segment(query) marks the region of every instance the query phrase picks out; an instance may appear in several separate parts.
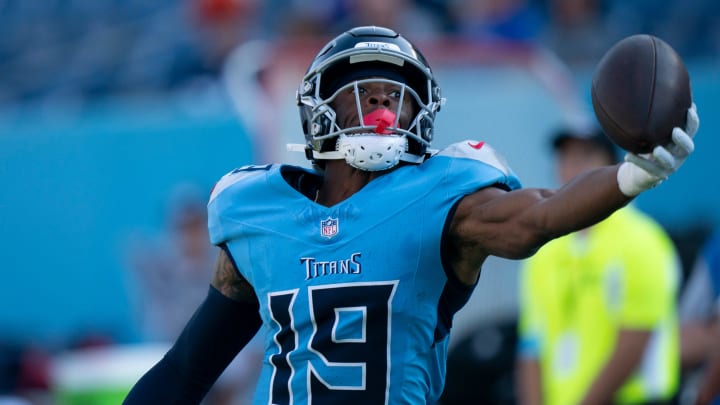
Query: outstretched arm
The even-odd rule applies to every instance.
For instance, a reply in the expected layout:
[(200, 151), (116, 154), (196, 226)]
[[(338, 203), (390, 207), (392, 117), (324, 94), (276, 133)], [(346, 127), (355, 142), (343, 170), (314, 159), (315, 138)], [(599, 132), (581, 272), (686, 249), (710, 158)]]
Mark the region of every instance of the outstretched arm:
[(677, 170), (694, 150), (693, 138), (700, 124), (696, 109), (693, 103), (688, 111), (685, 128), (674, 127), (672, 134), (672, 142), (664, 146), (656, 146), (652, 153), (643, 155), (627, 154), (625, 162), (618, 165), (603, 167), (581, 174), (558, 190), (538, 189), (524, 189), (508, 192), (495, 188), (486, 188), (464, 198), (459, 205), (452, 220), (449, 235), (453, 268), (460, 279), (467, 284), (473, 285), (479, 273), (479, 268), (487, 256), (492, 255), (506, 258), (517, 259), (528, 257), (550, 240), (569, 233), (583, 229), (604, 219), (643, 191), (656, 186)]
[(460, 279), (469, 284), (474, 283), (480, 266), (487, 256), (492, 255), (506, 258), (519, 259), (528, 257), (549, 240), (587, 227), (600, 221), (632, 200), (619, 190), (616, 178), (618, 166), (608, 166), (583, 173), (558, 190), (530, 188), (507, 192), (498, 188), (486, 188), (464, 198), (459, 205), (452, 222), (449, 235), (453, 249), (453, 267)]
[(218, 256), (210, 289), (207, 296), (188, 323), (178, 339), (165, 356), (139, 380), (122, 404), (198, 404), (230, 362), (258, 331), (261, 321), (258, 312), (258, 301), (252, 288), (237, 270), (229, 254), (223, 248)]

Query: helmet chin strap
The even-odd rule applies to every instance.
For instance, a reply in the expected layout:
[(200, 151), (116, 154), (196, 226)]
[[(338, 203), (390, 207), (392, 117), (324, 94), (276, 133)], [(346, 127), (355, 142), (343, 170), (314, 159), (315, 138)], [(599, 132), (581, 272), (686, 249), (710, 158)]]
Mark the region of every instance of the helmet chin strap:
[(351, 166), (364, 171), (377, 171), (389, 169), (397, 165), (400, 161), (403, 154), (407, 148), (407, 138), (403, 135), (381, 135), (363, 133), (365, 134), (342, 134), (338, 137), (337, 146), (338, 151), (342, 154), (346, 162)]
[(377, 171), (389, 169), (397, 165), (407, 148), (407, 140), (405, 136), (394, 134), (385, 128), (396, 127), (396, 114), (388, 109), (380, 108), (369, 113), (362, 117), (363, 126), (375, 126), (374, 133), (346, 134), (340, 134), (337, 143), (337, 149), (342, 155), (350, 166), (366, 171)]
[[(332, 151), (324, 152), (312, 151), (312, 158), (318, 160), (336, 160), (345, 158), (343, 152), (339, 151)], [(420, 156), (405, 152), (400, 155), (400, 161), (419, 164), (423, 162), (426, 156)], [(308, 146), (304, 144), (294, 143), (289, 143), (285, 145), (288, 152), (293, 152), (303, 153), (307, 154)], [(438, 149), (428, 149), (429, 155), (436, 153)], [(376, 136), (371, 134), (358, 134), (357, 136), (365, 135), (368, 136)], [(402, 138), (402, 136), (394, 136), (397, 137)], [(344, 136), (347, 138), (351, 136)]]

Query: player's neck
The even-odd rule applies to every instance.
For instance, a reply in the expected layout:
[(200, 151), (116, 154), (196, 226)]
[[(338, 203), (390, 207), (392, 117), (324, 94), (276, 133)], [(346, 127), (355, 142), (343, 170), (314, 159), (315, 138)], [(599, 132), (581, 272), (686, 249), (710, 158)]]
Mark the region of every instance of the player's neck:
[(332, 206), (345, 200), (360, 190), (372, 180), (390, 171), (373, 172), (363, 171), (352, 167), (341, 160), (326, 161), (323, 180), (315, 202), (327, 206)]

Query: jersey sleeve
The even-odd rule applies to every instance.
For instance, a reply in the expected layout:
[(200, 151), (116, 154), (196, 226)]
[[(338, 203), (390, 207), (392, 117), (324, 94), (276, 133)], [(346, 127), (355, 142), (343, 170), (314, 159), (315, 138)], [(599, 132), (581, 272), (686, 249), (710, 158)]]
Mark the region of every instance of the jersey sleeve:
[(485, 142), (472, 140), (465, 140), (460, 142), (454, 143), (439, 151), (436, 155), (450, 157), (460, 161), (465, 160), (472, 162), (478, 162), (498, 173), (498, 183), (502, 185), (509, 190), (517, 189), (522, 187), (521, 183), (518, 178), (512, 170), (503, 156), (491, 146)]
[(227, 241), (236, 233), (241, 230), (242, 224), (238, 217), (238, 211), (247, 200), (244, 196), (252, 192), (253, 184), (270, 169), (272, 165), (257, 166), (253, 165), (241, 167), (230, 172), (223, 176), (214, 186), (208, 203), (208, 227), (211, 244), (219, 245)]

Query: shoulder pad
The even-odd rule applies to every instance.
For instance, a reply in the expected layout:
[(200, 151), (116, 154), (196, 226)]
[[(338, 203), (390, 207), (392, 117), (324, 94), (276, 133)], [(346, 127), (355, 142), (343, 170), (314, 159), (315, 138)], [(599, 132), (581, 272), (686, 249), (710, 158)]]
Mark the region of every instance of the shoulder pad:
[(458, 158), (466, 158), (479, 161), (489, 165), (499, 170), (506, 175), (511, 174), (511, 170), (504, 157), (488, 144), (482, 141), (466, 140), (460, 142), (454, 143), (447, 147), (439, 151), (436, 155), (453, 157)]
[(211, 202), (224, 190), (242, 180), (264, 174), (270, 169), (272, 165), (248, 165), (233, 170), (222, 177), (214, 186), (211, 192), (209, 201)]

